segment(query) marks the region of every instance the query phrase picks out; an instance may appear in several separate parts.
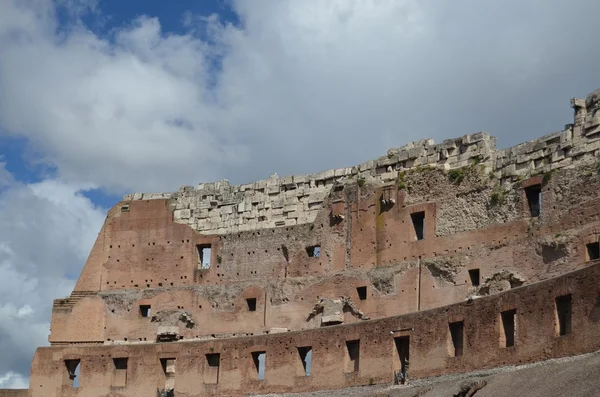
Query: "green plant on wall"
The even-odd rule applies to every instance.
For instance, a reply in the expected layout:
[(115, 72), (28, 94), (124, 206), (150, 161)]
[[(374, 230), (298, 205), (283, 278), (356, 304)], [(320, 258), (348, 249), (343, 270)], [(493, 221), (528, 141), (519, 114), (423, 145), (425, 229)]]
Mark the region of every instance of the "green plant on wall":
[(552, 170), (548, 172), (543, 174), (542, 183), (545, 185), (550, 181), (554, 172), (554, 170)]
[(400, 190), (406, 189), (407, 188), (407, 184), (405, 179), (406, 177), (406, 173), (403, 171), (402, 171), (398, 173), (397, 184), (397, 188)]
[(285, 259), (289, 262), (289, 252), (287, 246), (283, 245), (282, 244), (281, 249), (282, 253)]
[(364, 177), (360, 176), (359, 178), (358, 176), (357, 183), (359, 187), (363, 187), (364, 186), (366, 181)]
[(219, 254), (217, 257), (217, 263), (220, 264), (222, 263), (222, 258)]
[(508, 192), (503, 189), (502, 189), (494, 191), (491, 195), (490, 200), (490, 205), (493, 206), (501, 205), (505, 203), (506, 201), (507, 194)]
[(457, 169), (453, 169), (448, 172), (448, 177), (451, 182), (456, 184), (460, 184), (463, 180), (465, 176), (465, 172), (463, 168), (459, 168)]

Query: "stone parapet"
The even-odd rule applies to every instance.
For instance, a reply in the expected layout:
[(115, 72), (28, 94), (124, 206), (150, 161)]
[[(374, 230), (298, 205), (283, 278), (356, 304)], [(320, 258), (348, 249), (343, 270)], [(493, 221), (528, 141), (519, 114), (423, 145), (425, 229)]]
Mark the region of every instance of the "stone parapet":
[(390, 184), (396, 180), (400, 172), (423, 166), (433, 166), (449, 170), (465, 167), (475, 163), (481, 165), (503, 182), (508, 182), (561, 168), (574, 167), (595, 162), (600, 150), (600, 90), (596, 90), (585, 99), (571, 99), (571, 105), (574, 110), (574, 122), (565, 126), (563, 130), (501, 150), (496, 150), (496, 138), (484, 132), (466, 135), (436, 144), (432, 139), (419, 140), (397, 148), (389, 149), (387, 155), (352, 167), (333, 169), (313, 174), (280, 177), (275, 174), (264, 180), (242, 185), (232, 185), (226, 180), (209, 183), (201, 183), (196, 187), (183, 185), (177, 193), (137, 193), (126, 195), (123, 200), (173, 199), (174, 205), (174, 218), (177, 222), (189, 225), (200, 233), (210, 235), (223, 234), (310, 223), (314, 221), (334, 186), (351, 183)]

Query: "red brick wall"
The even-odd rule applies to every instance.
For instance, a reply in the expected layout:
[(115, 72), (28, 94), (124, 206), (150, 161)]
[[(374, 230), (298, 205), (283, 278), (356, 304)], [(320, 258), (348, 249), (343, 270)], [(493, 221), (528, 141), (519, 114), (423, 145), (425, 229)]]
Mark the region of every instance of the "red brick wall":
[[(32, 396), (74, 396), (75, 392), (65, 378), (64, 359), (81, 359), (81, 367), (79, 396), (116, 395), (153, 395), (164, 380), (159, 358), (176, 358), (175, 395), (206, 395), (211, 391), (223, 396), (234, 396), (249, 393), (278, 393), (338, 388), (371, 383), (388, 383), (392, 381), (394, 356), (393, 336), (410, 335), (410, 378), (416, 378), (479, 369), (507, 364), (517, 364), (594, 351), (600, 348), (600, 265), (596, 264), (558, 278), (518, 288), (492, 296), (430, 310), (354, 324), (328, 327), (298, 332), (208, 341), (112, 346), (80, 346), (39, 348), (33, 361), (30, 384)], [(572, 334), (557, 337), (555, 298), (566, 294), (572, 294)], [(501, 347), (501, 311), (516, 309), (516, 341), (514, 347)], [(449, 355), (450, 338), (448, 322), (464, 321), (464, 354), (458, 358)], [(360, 367), (357, 373), (344, 373), (345, 341), (360, 339)], [(127, 387), (116, 389), (110, 388), (114, 371), (112, 358), (128, 357)], [(220, 353), (219, 385), (204, 385), (207, 353)], [(298, 376), (299, 353), (296, 348), (303, 346), (313, 346), (312, 373), (310, 377)], [(250, 355), (255, 351), (266, 351), (266, 373), (264, 381), (256, 380), (256, 371)]]

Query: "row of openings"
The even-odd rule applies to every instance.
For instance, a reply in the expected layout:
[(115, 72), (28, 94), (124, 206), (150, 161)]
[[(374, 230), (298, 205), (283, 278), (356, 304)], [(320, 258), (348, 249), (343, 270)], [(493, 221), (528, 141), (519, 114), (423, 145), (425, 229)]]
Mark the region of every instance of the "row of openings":
[[(206, 362), (205, 371), (203, 375), (205, 384), (219, 384), (220, 362), (221, 362), (220, 353), (210, 353), (205, 355)], [(127, 382), (128, 358), (113, 358), (113, 370), (111, 386), (116, 387), (125, 387)], [(160, 363), (165, 380), (164, 389), (169, 390), (174, 388), (175, 375), (176, 371), (176, 358), (161, 358)], [(301, 366), (302, 376), (310, 376), (312, 364), (312, 347), (307, 346), (297, 348)], [(69, 381), (72, 387), (79, 388), (80, 361), (79, 359), (64, 360)], [(252, 359), (256, 372), (257, 379), (263, 380), (265, 376), (266, 366), (266, 351), (257, 351), (251, 353)]]
[[(210, 268), (211, 260), (211, 244), (200, 244), (196, 246), (198, 259), (198, 269), (202, 270), (206, 270)], [(321, 245), (314, 245), (312, 246), (307, 246), (306, 249), (307, 255), (310, 257), (320, 257), (321, 251)]]
[[(556, 322), (556, 336), (563, 336), (571, 334), (572, 330), (572, 299), (571, 295), (566, 295), (555, 298)], [(514, 346), (517, 334), (516, 309), (504, 311), (500, 313), (501, 329), (499, 341), (500, 347), (506, 348)], [(464, 347), (464, 322), (461, 321), (449, 323), (449, 328), (450, 338), (452, 343), (450, 355), (455, 356), (462, 356)]]
[[(541, 185), (535, 185), (530, 187), (525, 188), (526, 195), (531, 216), (534, 217), (539, 217), (541, 213), (542, 198)], [(425, 211), (421, 211), (410, 214), (415, 234), (417, 240), (423, 240), (425, 237)], [(210, 268), (211, 258), (211, 244), (201, 244), (196, 246), (198, 253), (198, 268), (206, 270)], [(320, 245), (305, 247), (309, 257), (319, 257), (321, 249)]]
[[(111, 386), (116, 387), (126, 387), (127, 381), (128, 357), (112, 358), (113, 369), (111, 381)], [(77, 388), (79, 387), (80, 375), (80, 359), (69, 359), (64, 361), (67, 372), (67, 377), (72, 387)]]
[[(530, 213), (532, 217), (539, 217), (542, 209), (542, 187), (539, 183), (538, 185), (531, 186), (524, 189), (526, 196)], [(411, 213), (410, 215), (416, 238), (416, 240), (423, 240), (425, 237), (425, 214), (424, 210), (419, 212)]]
[[(140, 313), (141, 316), (147, 318), (151, 317), (152, 309), (151, 310), (151, 305), (139, 305), (139, 309)], [(248, 311), (252, 312), (256, 311), (257, 305), (257, 299), (255, 298), (248, 298), (246, 299), (245, 300), (247, 305)]]

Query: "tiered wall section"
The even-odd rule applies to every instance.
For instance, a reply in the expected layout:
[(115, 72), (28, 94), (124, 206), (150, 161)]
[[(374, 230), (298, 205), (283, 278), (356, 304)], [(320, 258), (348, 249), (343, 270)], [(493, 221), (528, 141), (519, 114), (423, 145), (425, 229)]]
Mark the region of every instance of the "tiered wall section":
[[(409, 379), (473, 370), (508, 364), (517, 364), (582, 353), (600, 349), (600, 265), (594, 265), (585, 269), (530, 286), (518, 288), (493, 296), (432, 310), (351, 325), (326, 327), (309, 331), (211, 341), (94, 347), (54, 347), (38, 349), (33, 363), (30, 384), (32, 396), (153, 396), (167, 384), (175, 389), (175, 396), (237, 396), (255, 393), (273, 393), (324, 390), (376, 383), (392, 383), (395, 371), (400, 370), (399, 338), (408, 338)], [(561, 336), (556, 301), (564, 296), (572, 303), (569, 332)], [(65, 360), (80, 360), (79, 389), (70, 385)], [(460, 342), (463, 346), (461, 355), (456, 356), (449, 325), (460, 323), (464, 330)], [(298, 348), (311, 349), (312, 357), (310, 376), (306, 375)], [(253, 353), (265, 352), (264, 379), (260, 380)], [(351, 362), (347, 349), (347, 342), (358, 341), (358, 353)], [(507, 330), (505, 313), (514, 312), (515, 328)], [(114, 359), (128, 358), (125, 368), (116, 368)], [(506, 346), (507, 332), (514, 336), (514, 346)], [(162, 367), (161, 360), (170, 362), (173, 367)]]
[[(579, 332), (568, 338), (551, 338), (551, 325), (540, 332), (539, 344), (529, 337), (538, 334), (526, 320), (518, 320), (520, 348), (496, 351), (488, 348), (498, 342), (497, 328), (480, 326), (483, 319), (497, 327), (499, 308), (508, 297), (532, 306), (518, 310), (549, 324), (554, 291), (540, 292), (544, 283), (569, 283), (583, 272), (597, 278), (597, 269), (588, 266), (600, 259), (600, 178), (598, 157), (600, 148), (599, 90), (585, 100), (572, 100), (576, 118), (563, 131), (504, 150), (495, 150), (495, 139), (484, 132), (434, 144), (429, 139), (388, 151), (387, 156), (353, 167), (307, 176), (277, 177), (247, 185), (231, 186), (226, 181), (189, 187), (167, 194), (132, 194), (110, 210), (71, 297), (54, 301), (49, 349), (39, 349), (32, 371), (44, 393), (72, 393), (64, 360), (81, 360), (82, 384), (76, 395), (102, 396), (110, 376), (122, 377), (125, 372), (111, 373), (105, 357), (128, 358), (143, 366), (120, 395), (134, 395), (150, 387), (142, 379), (156, 371), (156, 359), (177, 357), (177, 364), (165, 363), (164, 373), (177, 382), (176, 395), (206, 395), (187, 391), (215, 369), (203, 367), (204, 349), (212, 347), (224, 361), (219, 386), (206, 386), (205, 392), (234, 393), (235, 388), (266, 391), (322, 388), (325, 380), (333, 379), (333, 387), (387, 381), (391, 371), (370, 369), (389, 359), (389, 329), (421, 330), (411, 334), (411, 377), (442, 373), (444, 366), (457, 371), (499, 364), (498, 360), (532, 360), (596, 349), (596, 345), (566, 342), (597, 333), (596, 319), (579, 317)], [(322, 339), (313, 346), (320, 377), (285, 379), (302, 342)], [(471, 351), (471, 358), (447, 358), (447, 309), (456, 317), (464, 312), (465, 351)], [(361, 335), (361, 371), (345, 376), (337, 354), (344, 351), (346, 333)], [(281, 363), (280, 371), (268, 364), (271, 382), (252, 380), (252, 367), (246, 361), (249, 346), (263, 346), (271, 363)], [(578, 310), (592, 310), (596, 301), (571, 301)], [(597, 290), (583, 292), (569, 287), (564, 292), (589, 299)], [(518, 291), (532, 291), (550, 301), (533, 301)]]

